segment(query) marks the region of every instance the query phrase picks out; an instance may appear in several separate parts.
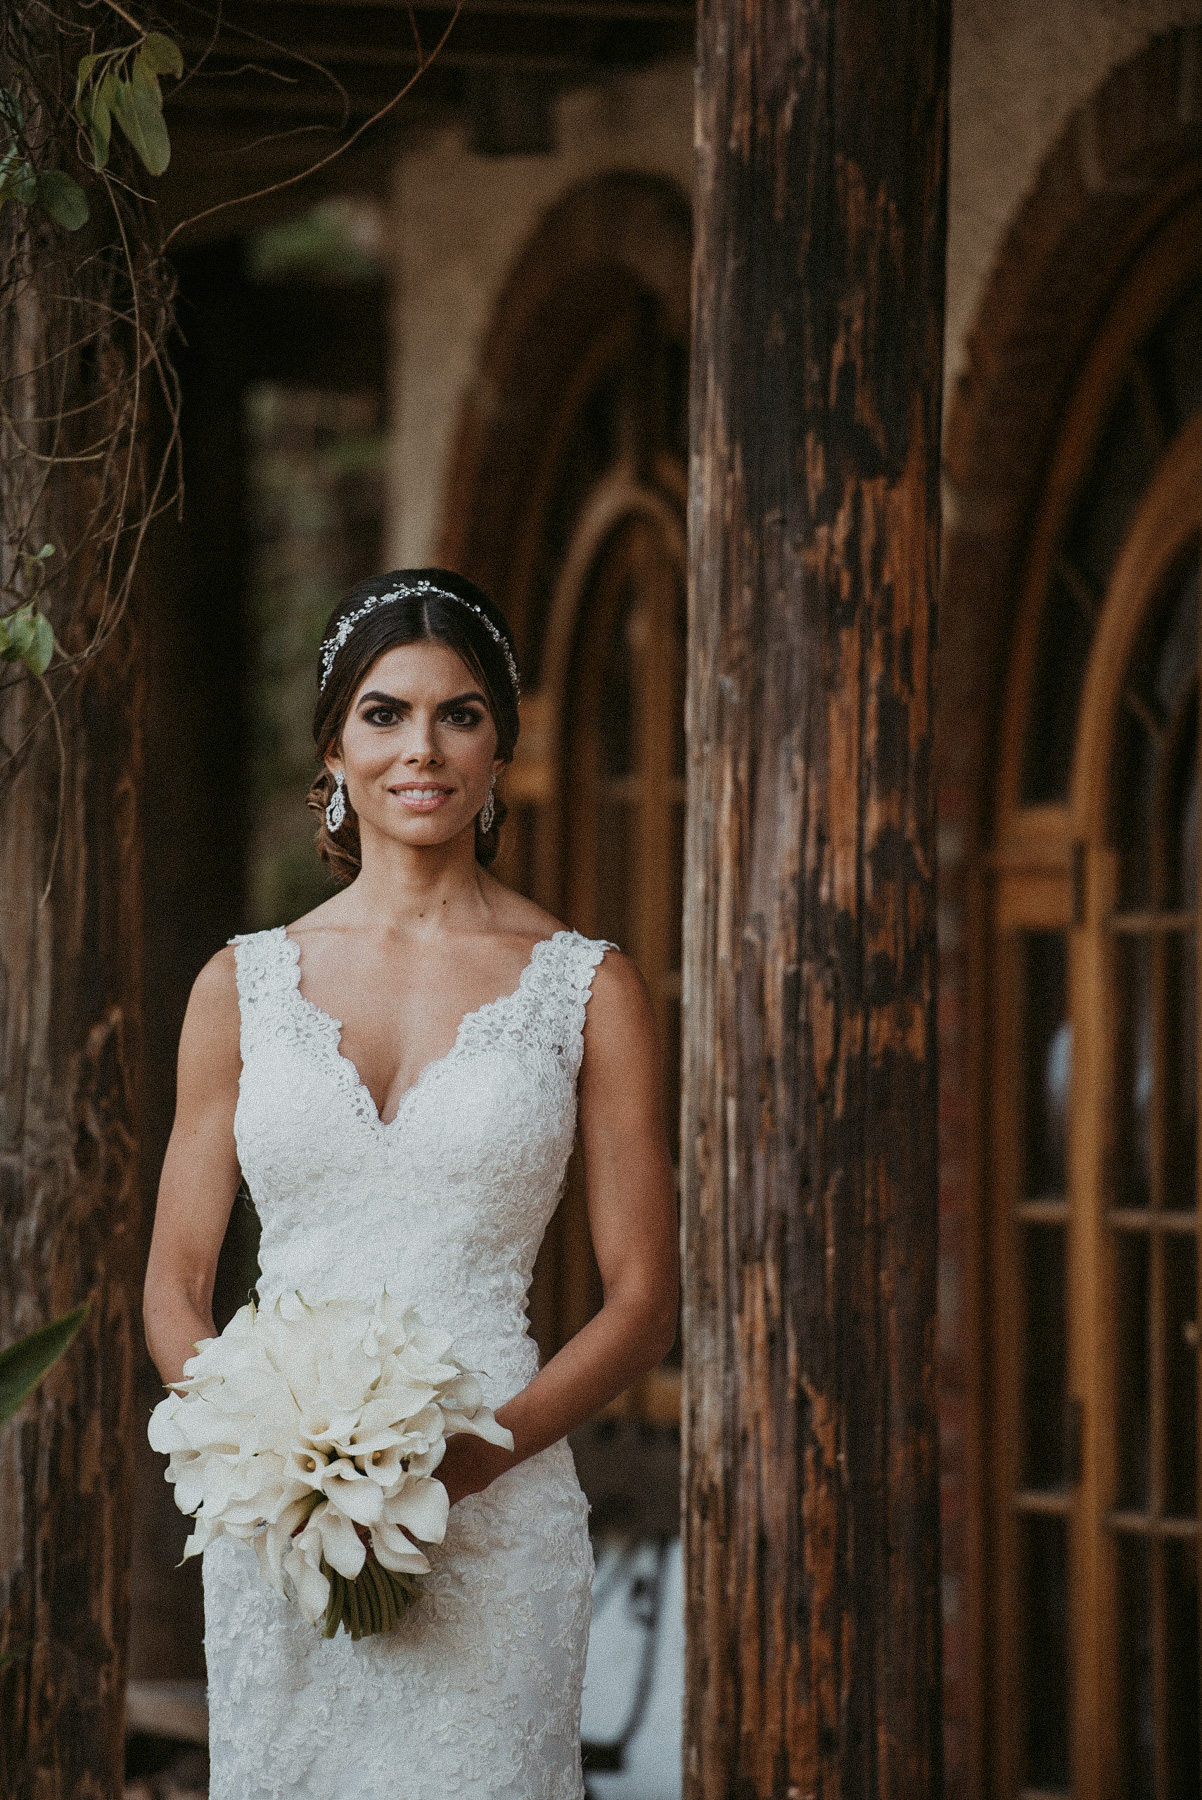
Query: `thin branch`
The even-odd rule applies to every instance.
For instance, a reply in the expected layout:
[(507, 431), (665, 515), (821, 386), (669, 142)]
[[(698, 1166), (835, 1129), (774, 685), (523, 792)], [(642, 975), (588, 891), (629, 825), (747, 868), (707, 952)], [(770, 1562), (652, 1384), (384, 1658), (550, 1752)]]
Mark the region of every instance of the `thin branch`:
[(147, 35), (145, 27), (136, 20), (119, 5), (116, 0), (104, 0), (110, 9), (119, 16), (136, 31), (142, 39)]
[(402, 87), (397, 94), (352, 132), (348, 138), (328, 155), (304, 170), (253, 193), (218, 203), (179, 223), (168, 233), (163, 245), (164, 252), (180, 232), (218, 213), (235, 206), (253, 201), (284, 190), (310, 177), (333, 162), (355, 143), (365, 132), (378, 123), (400, 103), (443, 48), (460, 14), (464, 0), (457, 0), (450, 20), (427, 60)]
[(39, 902), (39, 908), (44, 907), (49, 900), (63, 832), (66, 800), (66, 785), (67, 753), (58, 706), (44, 675), (37, 677), (48, 702), (48, 709), (54, 725), (58, 756), (58, 795), (55, 830), (45, 883)]

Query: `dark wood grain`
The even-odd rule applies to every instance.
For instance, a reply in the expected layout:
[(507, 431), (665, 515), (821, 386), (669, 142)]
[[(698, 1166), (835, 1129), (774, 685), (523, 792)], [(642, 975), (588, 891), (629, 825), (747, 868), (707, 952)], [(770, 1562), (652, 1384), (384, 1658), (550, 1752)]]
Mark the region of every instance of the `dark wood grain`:
[[(139, 824), (141, 669), (132, 613), (128, 613), (80, 680), (52, 674), (65, 752), (60, 845), (47, 891), (59, 815), (59, 763), (54, 730), (46, 723), (28, 736), (45, 707), (44, 691), (0, 664), (0, 737), (5, 751), (27, 744), (0, 776), (0, 1345), (89, 1299), (91, 1311), (80, 1335), (17, 1416), (0, 1430), (0, 1655), (14, 1653), (0, 1670), (0, 1792), (6, 1800), (112, 1800), (123, 1791), (133, 1385), (140, 1267), (136, 1132), (139, 1055), (141, 905)], [(18, 464), (10, 478), (30, 477), (30, 507), (41, 540), (72, 542), (95, 499), (88, 471), (57, 469), (43, 485), (41, 470)], [(64, 340), (54, 295), (30, 287), (7, 322), (0, 356), (37, 358)], [(72, 569), (71, 617), (50, 609), (68, 651), (78, 650), (94, 625), (102, 588), (98, 572), (79, 562)], [(68, 371), (65, 394), (82, 401), (88, 379), (77, 364)], [(52, 418), (56, 396), (48, 379), (39, 410)]]
[(936, 1333), (935, 827), (931, 767), (945, 219), (948, 4), (908, 7), (863, 0), (704, 0), (699, 15), (691, 506), (691, 632), (682, 1153), (686, 1247), (685, 1504), (688, 1639), (685, 1765), (689, 1800), (936, 1795), (941, 1791)]

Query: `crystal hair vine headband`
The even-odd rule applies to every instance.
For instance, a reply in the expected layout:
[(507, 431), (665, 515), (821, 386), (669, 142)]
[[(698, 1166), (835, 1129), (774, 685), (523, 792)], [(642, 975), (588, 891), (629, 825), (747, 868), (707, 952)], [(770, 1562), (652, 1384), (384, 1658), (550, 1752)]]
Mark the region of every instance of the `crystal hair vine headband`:
[(320, 652), (321, 670), (319, 692), (324, 691), (337, 656), (361, 621), (380, 606), (401, 599), (430, 593), (452, 601), (476, 615), (502, 652), (511, 681), (516, 699), (520, 691), (519, 675), (515, 659), (504, 634), (479, 606), (467, 599), (428, 580), (420, 579), (400, 586), (382, 594), (369, 596), (362, 604), (341, 618), (333, 634), (323, 645)]

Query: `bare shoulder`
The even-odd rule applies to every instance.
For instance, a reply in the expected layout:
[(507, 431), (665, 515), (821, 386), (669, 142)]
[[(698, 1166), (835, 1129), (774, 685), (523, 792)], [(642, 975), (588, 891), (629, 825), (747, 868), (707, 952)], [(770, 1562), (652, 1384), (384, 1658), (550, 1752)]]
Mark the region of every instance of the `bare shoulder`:
[(611, 1046), (629, 1051), (633, 1041), (643, 1040), (655, 1044), (656, 1030), (651, 997), (644, 978), (630, 957), (613, 947), (606, 949), (594, 972), (585, 1028), (586, 1055), (591, 1048), (608, 1050)]
[(197, 1056), (225, 1061), (231, 1056), (239, 1059), (240, 1018), (234, 946), (226, 946), (210, 959), (201, 970), (192, 987), (181, 1037), (181, 1057)]

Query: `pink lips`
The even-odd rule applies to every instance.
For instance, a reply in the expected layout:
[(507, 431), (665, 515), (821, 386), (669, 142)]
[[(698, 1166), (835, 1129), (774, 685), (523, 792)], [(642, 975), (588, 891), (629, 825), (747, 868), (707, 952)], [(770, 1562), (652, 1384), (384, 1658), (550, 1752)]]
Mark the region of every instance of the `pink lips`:
[(450, 798), (452, 791), (431, 784), (426, 786), (415, 785), (395, 788), (391, 790), (410, 811), (425, 813), (435, 811)]

